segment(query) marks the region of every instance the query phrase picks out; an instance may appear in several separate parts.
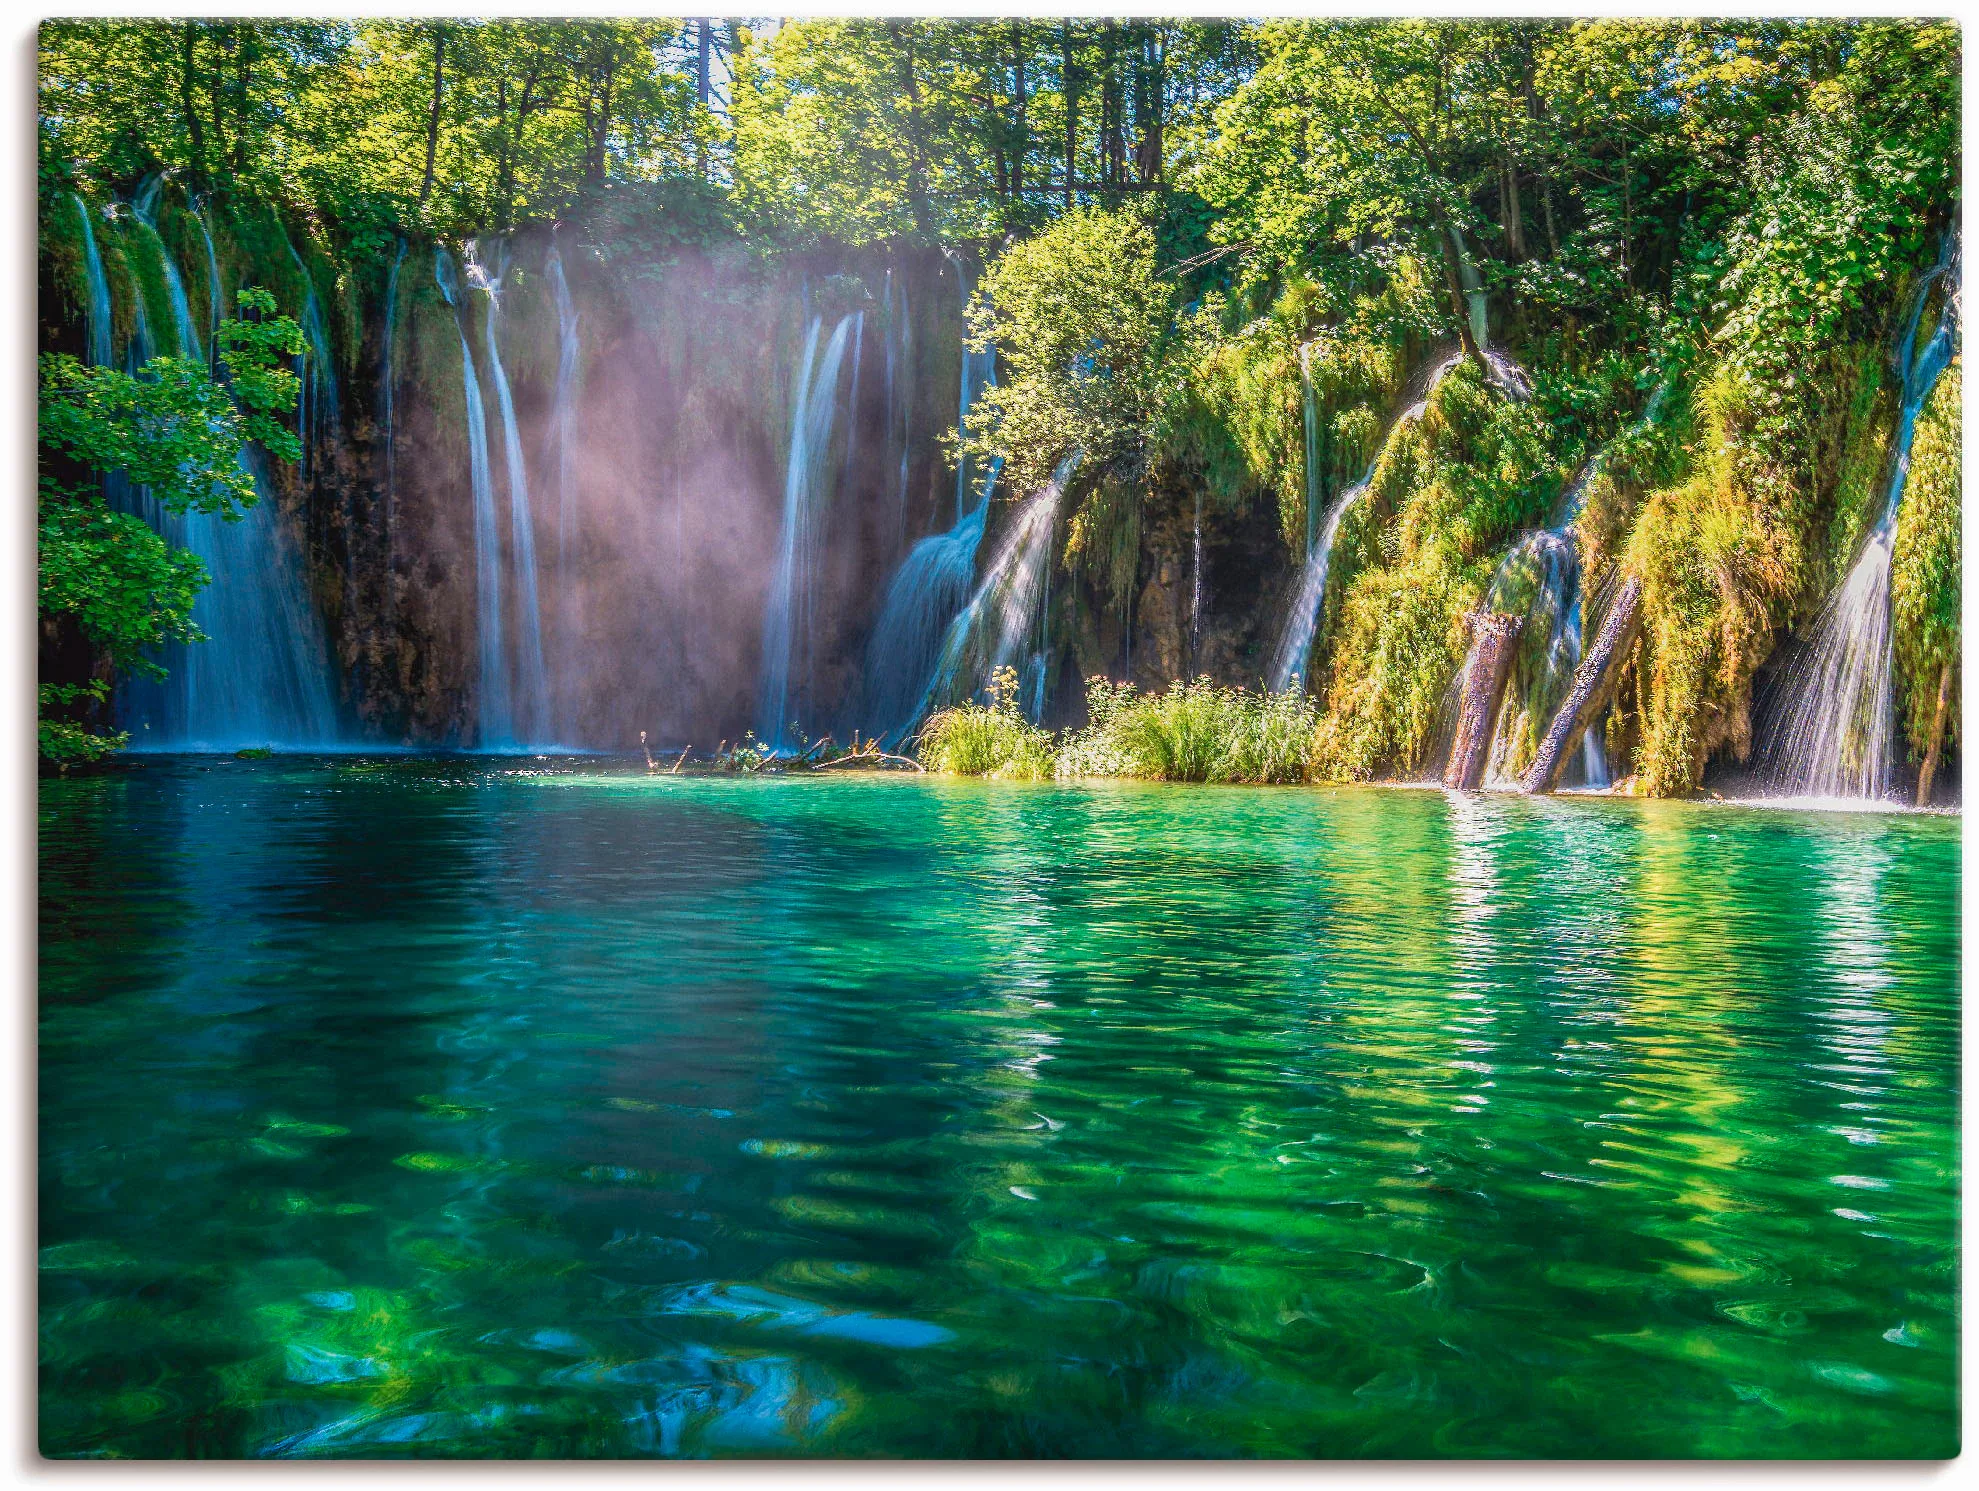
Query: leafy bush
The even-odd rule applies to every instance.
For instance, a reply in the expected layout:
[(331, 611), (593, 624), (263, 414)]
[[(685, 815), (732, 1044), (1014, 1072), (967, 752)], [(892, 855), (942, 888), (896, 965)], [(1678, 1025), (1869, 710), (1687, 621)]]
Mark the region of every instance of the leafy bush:
[(1306, 781), (1308, 753), (1318, 715), (1314, 703), (1301, 692), (1261, 693), (1217, 686), (1204, 677), (1153, 695), (1097, 677), (1087, 681), (1089, 726), (1066, 739), (1057, 759), (1059, 776), (1123, 776), (1165, 781), (1275, 783)]
[(916, 756), (923, 766), (936, 773), (1041, 781), (1053, 775), (1054, 759), (1051, 733), (1027, 722), (1017, 708), (1018, 679), (1014, 670), (1006, 667), (998, 670), (990, 685), (988, 703), (970, 702), (937, 712), (921, 729)]

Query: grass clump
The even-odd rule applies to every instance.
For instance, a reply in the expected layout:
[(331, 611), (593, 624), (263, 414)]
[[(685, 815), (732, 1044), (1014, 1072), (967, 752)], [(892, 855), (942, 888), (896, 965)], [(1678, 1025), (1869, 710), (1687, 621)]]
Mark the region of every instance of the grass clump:
[(997, 669), (988, 688), (988, 703), (969, 702), (937, 712), (921, 730), (916, 755), (921, 764), (931, 772), (1023, 780), (1047, 780), (1054, 774), (1055, 758), (1052, 733), (1028, 723), (1017, 707), (1018, 680), (1014, 669), (1007, 667)]
[(1279, 783), (1307, 781), (1310, 747), (1318, 716), (1314, 702), (1301, 692), (1261, 693), (1217, 686), (1204, 677), (1157, 694), (1142, 694), (1134, 686), (1096, 677), (1087, 682), (1089, 726), (1068, 736), (1057, 757), (1060, 777), (1118, 776), (1177, 782)]

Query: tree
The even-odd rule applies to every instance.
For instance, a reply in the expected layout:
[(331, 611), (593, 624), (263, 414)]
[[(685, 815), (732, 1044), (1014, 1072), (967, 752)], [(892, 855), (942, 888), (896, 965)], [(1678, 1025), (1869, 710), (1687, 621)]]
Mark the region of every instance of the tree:
[(1015, 242), (986, 270), (968, 312), (970, 343), (978, 350), (996, 347), (1002, 376), (974, 404), (963, 448), (973, 455), (1003, 457), (1011, 482), (1021, 490), (1041, 483), (1064, 456), (1077, 451), (1086, 467), (1113, 467), (1123, 475), (1135, 474), (1158, 435), (1177, 373), (1167, 356), (1173, 334), (1173, 290), (1157, 271), (1155, 237), (1148, 224), (1132, 212), (1082, 206), (1033, 237)]
[(211, 579), (196, 555), (170, 544), (134, 512), (113, 509), (105, 495), (106, 476), (146, 490), (162, 512), (178, 516), (200, 512), (236, 522), (258, 497), (241, 455), (250, 441), (289, 461), (300, 457), (298, 437), (281, 422), (296, 406), (300, 383), (285, 361), (302, 353), (303, 335), (292, 319), (274, 316), (275, 299), (263, 289), (241, 290), (238, 303), (259, 319), (223, 321), (218, 331), (224, 378), (217, 382), (202, 364), (175, 357), (154, 357), (135, 375), (52, 353), (40, 359), (39, 610), (44, 640), (58, 643), (65, 632), (80, 637), (96, 660), (87, 679), (44, 681), (40, 689), (41, 755), (61, 765), (97, 759), (123, 744), (123, 736), (90, 727), (87, 706), (105, 703), (115, 674), (164, 675), (153, 653), (165, 643), (201, 640), (191, 613), (197, 594)]

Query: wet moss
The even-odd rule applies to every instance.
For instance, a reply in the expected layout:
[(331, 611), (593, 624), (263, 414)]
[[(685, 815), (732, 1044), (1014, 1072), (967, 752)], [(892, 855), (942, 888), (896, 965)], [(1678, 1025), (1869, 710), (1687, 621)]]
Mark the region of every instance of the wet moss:
[(1957, 688), (1961, 645), (1961, 455), (1962, 365), (1955, 359), (1942, 375), (1917, 423), (1907, 485), (1899, 512), (1892, 571), (1893, 649), (1901, 723), (1914, 757), (1921, 760), (1930, 749), (1937, 724), (1937, 700), (1941, 683), (1948, 683), (1950, 705), (1944, 718), (1947, 744), (1960, 740)]
[(1509, 539), (1548, 516), (1565, 475), (1537, 409), (1498, 394), (1473, 364), (1453, 369), (1430, 397), (1421, 420), (1395, 427), (1376, 467), (1368, 497), (1346, 516), (1336, 545), (1317, 671), (1328, 679), (1325, 712), (1314, 741), (1314, 774), (1327, 780), (1363, 780), (1385, 771), (1409, 777), (1423, 769), (1435, 747), (1446, 695), (1466, 653), (1465, 619), (1479, 604)]

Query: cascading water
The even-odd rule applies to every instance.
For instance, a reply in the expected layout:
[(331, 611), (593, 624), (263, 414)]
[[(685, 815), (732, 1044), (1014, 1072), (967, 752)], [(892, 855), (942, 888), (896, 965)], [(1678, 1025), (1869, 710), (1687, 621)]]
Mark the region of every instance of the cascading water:
[[(575, 522), (575, 490), (571, 477), (571, 463), (576, 444), (576, 396), (581, 347), (578, 316), (566, 280), (561, 251), (554, 238), (544, 267), (558, 317), (558, 365), (550, 428), (554, 451), (550, 466), (555, 475), (557, 511), (557, 631), (560, 678), (574, 676), (577, 640), (576, 578), (572, 571)], [(559, 729), (565, 739), (574, 738), (575, 730), (568, 708), (560, 710)], [(678, 496), (676, 492), (676, 526), (680, 519)]]
[[(923, 538), (910, 551), (890, 583), (867, 653), (863, 710), (870, 728), (887, 744), (898, 744), (917, 725), (926, 705), (931, 677), (939, 664), (950, 624), (968, 601), (976, 561), (1002, 459), (991, 458), (976, 502), (965, 509), (958, 500), (958, 520), (951, 530)], [(994, 348), (978, 355), (968, 351), (966, 320), (958, 396), (960, 429), (965, 426), (973, 401), (994, 377)], [(910, 400), (903, 400), (897, 505), (904, 527)], [(909, 350), (905, 289), (901, 288), (898, 315), (888, 323), (899, 327), (899, 361), (905, 365)], [(892, 400), (895, 354), (890, 334), (887, 357), (889, 396)], [(965, 314), (970, 292), (965, 268), (957, 263)], [(970, 461), (958, 462), (958, 492), (967, 479)], [(891, 270), (886, 289), (891, 306)]]
[(479, 241), (471, 245), (468, 274), (486, 293), (485, 345), (488, 368), (502, 422), (504, 455), (510, 499), (510, 557), (515, 605), (515, 680), (512, 704), (517, 743), (525, 747), (544, 743), (548, 730), (548, 679), (542, 640), (533, 515), (527, 474), (512, 395), (500, 353), (501, 293), (508, 266), (508, 245), (497, 239), (493, 247), (494, 267), (481, 262)]
[[(1275, 652), (1266, 684), (1272, 692), (1284, 692), (1298, 687), (1303, 679), (1323, 608), (1331, 552), (1341, 524), (1351, 507), (1364, 495), (1372, 483), (1379, 460), (1379, 453), (1361, 480), (1341, 492), (1325, 512), (1316, 532)], [(1439, 383), (1461, 361), (1461, 354), (1452, 355), (1432, 367), (1423, 395), (1401, 413), (1382, 442), (1382, 448), (1400, 432), (1420, 418)], [(1308, 449), (1313, 449), (1317, 441), (1309, 434)], [(1309, 486), (1309, 512), (1313, 500)]]
[(86, 310), (86, 343), (88, 360), (92, 366), (110, 366), (114, 359), (112, 313), (110, 292), (93, 225), (93, 215), (81, 195), (73, 195), (82, 229), (88, 287), (88, 300)]
[(982, 540), (1000, 461), (991, 461), (980, 498), (954, 528), (919, 540), (891, 581), (867, 651), (864, 709), (869, 731), (890, 746), (897, 745), (915, 726), (949, 625), (969, 599), (976, 555)]
[[(966, 432), (969, 413), (982, 388), (995, 382), (996, 351), (993, 345), (978, 353), (970, 349), (967, 311), (974, 291), (965, 265), (957, 258), (955, 264), (964, 316), (958, 419), (957, 429)], [(956, 510), (958, 523), (964, 515), (967, 494), (974, 474), (972, 457), (958, 459), (956, 478)]]
[(810, 702), (792, 699), (793, 658), (798, 658), (800, 677), (808, 676), (816, 571), (823, 513), (830, 497), (828, 463), (839, 373), (855, 317), (842, 317), (821, 350), (822, 319), (810, 318), (794, 388), (778, 561), (766, 606), (757, 736), (774, 750), (787, 749), (794, 705)]
[(407, 248), (406, 240), (400, 237), (387, 279), (384, 298), (379, 395), (380, 412), (384, 430), (384, 447), (386, 466), (386, 525), (389, 532), (396, 498), (396, 430), (395, 426), (396, 392), (395, 362), (399, 279)]
[(846, 439), (843, 465), (846, 470), (856, 470), (860, 376), (864, 341), (865, 315), (863, 311), (855, 314), (853, 331), (851, 337), (851, 363), (847, 401)]
[[(217, 368), (219, 362), (218, 327), (225, 314), (224, 295), (210, 219), (210, 204), (203, 200), (195, 204), (192, 216), (200, 229), (205, 250), (207, 269), (209, 364)], [(401, 240), (400, 257), (404, 246)]]
[(1198, 485), (1195, 495), (1192, 534), (1192, 570), (1190, 628), (1190, 650), (1192, 665), (1200, 649), (1203, 594), (1202, 488)]
[[(1523, 637), (1544, 637), (1543, 660), (1546, 715), (1579, 664), (1582, 649), (1578, 551), (1571, 533), (1572, 515), (1558, 527), (1525, 533), (1501, 562), (1478, 610), (1482, 616), (1520, 616)], [(1511, 754), (1516, 742), (1516, 717), (1521, 713), (1507, 705), (1498, 712), (1489, 749), (1487, 780), (1493, 786), (1510, 785)], [(1477, 664), (1480, 642), (1475, 638), (1459, 676), (1458, 695)], [(1592, 740), (1597, 732), (1590, 730), (1583, 739)]]
[[(240, 457), (258, 498), (236, 522), (212, 513), (151, 514), (164, 536), (198, 556), (212, 579), (193, 601), (192, 618), (206, 640), (169, 649), (163, 687), (129, 689), (125, 713), (139, 749), (232, 750), (247, 746), (318, 748), (335, 744), (338, 736), (325, 640), (302, 583), (299, 563), (281, 523), (262, 455), (250, 447)], [(178, 266), (155, 225), (159, 193), (154, 183), (133, 202), (134, 216), (155, 239), (181, 357), (201, 365), (207, 360)], [(209, 283), (217, 281), (217, 263), (209, 261)]]
[(304, 289), (299, 319), (307, 347), (306, 355), (298, 360), (298, 375), (304, 378), (297, 424), (303, 442), (302, 472), (306, 480), (311, 469), (312, 447), (324, 439), (334, 443), (340, 434), (340, 413), (336, 373), (327, 329), (316, 292), (314, 279), (292, 243), (284, 238), (285, 246)]
[(503, 618), (500, 540), (493, 489), (485, 410), (465, 323), (458, 267), (444, 248), (435, 252), (435, 278), (446, 301), (455, 311), (462, 358), (476, 565), (479, 743), (482, 749), (512, 748), (516, 742), (509, 676), (503, 645)]
[(911, 385), (912, 350), (908, 300), (904, 282), (896, 292), (893, 269), (887, 269), (884, 283), (886, 412), (888, 436), (897, 449), (894, 515), (896, 547), (906, 540), (906, 500), (911, 451), (911, 421), (913, 400), (899, 397), (899, 388)]
[[(1066, 487), (1078, 459), (1076, 452), (1063, 460), (1046, 486), (1026, 502), (1000, 543), (967, 606), (949, 625), (935, 670), (915, 710), (910, 730), (931, 707), (976, 693), (1001, 669), (1026, 658), (1027, 670), (1044, 668), (1043, 648), (1026, 650), (1030, 641), (1044, 632), (1056, 520)], [(1041, 693), (1027, 688), (1022, 693), (1034, 715), (1042, 706)]]
[[(1899, 421), (1893, 439), (1889, 482), (1882, 514), (1838, 589), (1829, 598), (1804, 649), (1780, 676), (1761, 762), (1763, 775), (1783, 794), (1821, 799), (1880, 800), (1892, 793), (1896, 758), (1891, 623), (1891, 573), (1898, 514), (1904, 493), (1917, 420), (1954, 352), (1958, 329), (1959, 247), (1955, 231), (1948, 233), (1940, 260), (1917, 287), (1897, 352), (1897, 365), (1902, 379)], [(1937, 291), (1940, 309), (1936, 329), (1920, 353), (1915, 343), (1932, 292)]]

